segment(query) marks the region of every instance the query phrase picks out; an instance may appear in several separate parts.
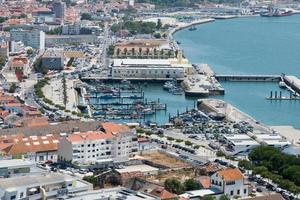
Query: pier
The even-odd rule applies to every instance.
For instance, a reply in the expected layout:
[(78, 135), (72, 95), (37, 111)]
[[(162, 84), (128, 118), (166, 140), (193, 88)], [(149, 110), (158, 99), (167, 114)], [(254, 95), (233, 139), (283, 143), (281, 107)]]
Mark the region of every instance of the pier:
[(245, 82), (277, 82), (281, 81), (281, 76), (279, 75), (217, 75), (215, 76), (218, 81), (228, 81)]

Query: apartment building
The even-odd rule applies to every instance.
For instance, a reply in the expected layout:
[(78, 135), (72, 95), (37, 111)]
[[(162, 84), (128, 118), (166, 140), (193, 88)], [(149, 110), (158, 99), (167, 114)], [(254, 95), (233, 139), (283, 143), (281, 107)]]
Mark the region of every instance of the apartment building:
[(0, 182), (0, 199), (5, 200), (9, 200), (26, 199), (30, 200), (43, 199), (57, 199), (66, 195), (77, 194), (77, 193), (91, 191), (93, 186), (89, 183), (71, 176), (61, 174), (57, 173), (47, 173), (45, 174), (29, 175), (25, 177), (21, 176), (10, 178), (2, 179)]
[(134, 156), (138, 150), (138, 143), (136, 135), (136, 131), (134, 129), (130, 129), (126, 126), (109, 122), (101, 123), (98, 131), (79, 132), (71, 134), (61, 139), (60, 143), (58, 147), (58, 155), (60, 160), (67, 161), (81, 165), (87, 165), (94, 164), (103, 165), (111, 163), (126, 162), (129, 158)]
[(244, 185), (244, 177), (240, 170), (236, 168), (235, 169), (229, 168), (221, 170), (215, 173), (211, 176), (211, 188), (216, 189), (222, 192), (226, 195), (231, 198), (236, 196), (243, 197), (247, 197), (248, 195), (248, 185)]
[(25, 46), (29, 46), (36, 49), (44, 49), (45, 47), (45, 34), (43, 31), (37, 30), (27, 30), (19, 29), (15, 29), (10, 31), (11, 39), (11, 41), (21, 41)]

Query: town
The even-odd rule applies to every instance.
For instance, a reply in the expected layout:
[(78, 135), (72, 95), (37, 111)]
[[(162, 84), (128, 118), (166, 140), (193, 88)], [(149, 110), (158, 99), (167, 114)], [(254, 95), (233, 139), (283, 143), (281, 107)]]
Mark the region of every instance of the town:
[(183, 30), (194, 32), (201, 26), (239, 18), (284, 17), (300, 14), (300, 4), (293, 1), (278, 2), (262, 1), (242, 1), (156, 0), (0, 0), (0, 199), (7, 200), (29, 199), (104, 200), (108, 199), (149, 200), (225, 200), (233, 199), (258, 200), (286, 200), (300, 199), (300, 133), (296, 128), (281, 126), (270, 126), (242, 111), (234, 104), (223, 99), (228, 87), (223, 87), (224, 82), (240, 83), (247, 82), (277, 83), (278, 91), (271, 91), (263, 101), (279, 102), (288, 101), (297, 102), (300, 98), (300, 80), (293, 74), (250, 75), (246, 74), (233, 75), (216, 73), (208, 63), (193, 63), (182, 48), (181, 41), (175, 39), (174, 34)]

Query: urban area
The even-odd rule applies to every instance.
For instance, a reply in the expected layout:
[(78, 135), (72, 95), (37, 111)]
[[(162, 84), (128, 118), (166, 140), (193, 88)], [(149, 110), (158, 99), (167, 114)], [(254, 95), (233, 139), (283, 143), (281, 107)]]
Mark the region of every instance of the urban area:
[[(191, 63), (180, 46), (181, 42), (174, 39), (173, 35), (180, 30), (196, 31), (201, 24), (244, 17), (288, 17), (300, 13), (300, 3), (296, 1), (231, 0), (39, 0), (0, 0), (0, 192), (0, 200), (35, 200), (39, 199), (84, 200), (225, 200), (233, 199), (258, 200), (285, 200), (300, 199), (300, 151), (285, 151), (291, 148), (300, 148), (300, 130), (268, 126), (229, 103), (217, 97), (224, 96), (227, 92), (222, 85), (223, 81), (241, 82), (246, 81), (278, 82), (278, 87), (285, 88), (289, 95), (274, 91), (264, 100), (277, 101), (286, 100), (295, 101), (300, 99), (300, 80), (295, 76), (282, 74), (278, 75), (221, 75), (214, 72), (213, 67), (205, 63)], [(182, 99), (183, 103), (177, 105), (175, 99)]]

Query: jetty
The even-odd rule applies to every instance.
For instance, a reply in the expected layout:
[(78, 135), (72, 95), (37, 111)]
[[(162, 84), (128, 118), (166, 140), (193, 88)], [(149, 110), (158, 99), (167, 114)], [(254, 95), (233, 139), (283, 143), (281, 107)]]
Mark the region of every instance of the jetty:
[[(228, 81), (245, 82), (277, 82), (281, 81), (281, 76), (279, 75), (217, 75), (215, 76), (218, 81)], [(300, 83), (299, 84), (300, 86)]]
[(282, 76), (284, 83), (288, 86), (286, 87), (290, 87), (291, 90), (295, 92), (297, 96), (300, 96), (300, 79), (299, 79), (295, 76), (288, 76), (284, 75)]

